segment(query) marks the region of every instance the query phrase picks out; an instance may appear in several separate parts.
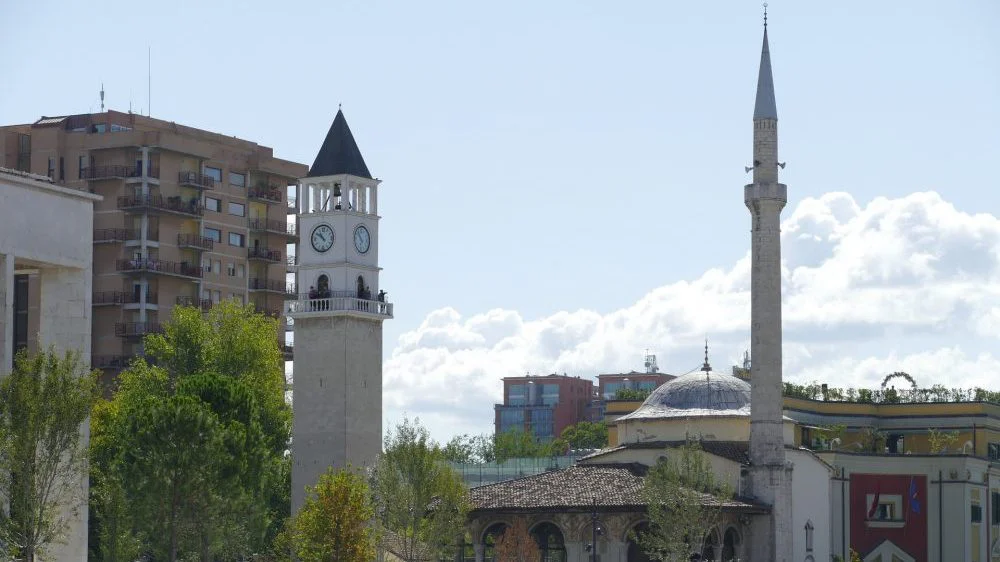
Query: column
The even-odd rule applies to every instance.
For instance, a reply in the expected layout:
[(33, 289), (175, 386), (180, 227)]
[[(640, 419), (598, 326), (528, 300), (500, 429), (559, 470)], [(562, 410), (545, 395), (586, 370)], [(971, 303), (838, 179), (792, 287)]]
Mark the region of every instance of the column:
[(371, 204), (371, 209), (370, 213), (374, 215), (378, 215), (377, 202), (377, 185), (373, 185), (371, 189), (371, 194), (370, 198)]
[(13, 361), (13, 342), (14, 332), (13, 325), (14, 275), (14, 264), (15, 258), (13, 254), (0, 254), (0, 314), (2, 314), (2, 321), (0, 321), (0, 344), (2, 348), (0, 352), (0, 377), (6, 374), (12, 369)]

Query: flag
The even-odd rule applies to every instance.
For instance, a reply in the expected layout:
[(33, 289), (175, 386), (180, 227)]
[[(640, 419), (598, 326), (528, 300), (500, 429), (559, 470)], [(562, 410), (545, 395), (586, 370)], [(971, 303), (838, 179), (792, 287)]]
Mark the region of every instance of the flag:
[(876, 487), (872, 504), (869, 509), (867, 516), (868, 519), (874, 519), (878, 509), (880, 496), (880, 490), (878, 485), (876, 482)]
[(911, 478), (908, 490), (908, 495), (910, 506), (910, 510), (918, 514), (921, 512), (921, 506), (918, 497), (918, 490), (915, 478), (911, 476)]

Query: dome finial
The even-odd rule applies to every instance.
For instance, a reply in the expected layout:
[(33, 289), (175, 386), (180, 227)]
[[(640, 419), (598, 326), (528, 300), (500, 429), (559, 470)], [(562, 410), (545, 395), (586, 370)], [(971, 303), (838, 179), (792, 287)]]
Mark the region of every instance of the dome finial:
[(763, 20), (764, 26), (766, 29), (767, 25), (767, 9), (768, 5), (765, 1), (763, 4)]
[(704, 359), (704, 363), (701, 369), (703, 371), (707, 374), (711, 372), (711, 368), (709, 363), (708, 342), (707, 336), (705, 340), (705, 345), (704, 352), (705, 354)]

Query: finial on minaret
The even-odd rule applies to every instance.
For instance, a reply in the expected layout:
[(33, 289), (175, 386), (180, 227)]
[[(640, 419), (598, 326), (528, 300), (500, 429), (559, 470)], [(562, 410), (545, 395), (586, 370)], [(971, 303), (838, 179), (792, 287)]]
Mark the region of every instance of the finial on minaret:
[(708, 341), (707, 336), (705, 340), (704, 355), (704, 361), (703, 365), (701, 369), (703, 371), (707, 374), (711, 372), (711, 368), (709, 363), (708, 346)]
[(338, 110), (341, 110), (342, 108), (342, 103), (338, 103)]
[(766, 29), (767, 25), (767, 9), (768, 5), (765, 1), (763, 4), (763, 20), (764, 26)]

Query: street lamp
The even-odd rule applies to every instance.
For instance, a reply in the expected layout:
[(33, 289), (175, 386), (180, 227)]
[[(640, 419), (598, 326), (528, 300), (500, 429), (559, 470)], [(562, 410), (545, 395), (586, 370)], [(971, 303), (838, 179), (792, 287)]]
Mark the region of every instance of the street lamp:
[(598, 535), (603, 535), (604, 531), (599, 524), (597, 508), (597, 501), (596, 496), (592, 498), (592, 511), (591, 515), (592, 525), (592, 542), (586, 546), (586, 550), (591, 553), (591, 562), (597, 562), (597, 551), (596, 544)]

